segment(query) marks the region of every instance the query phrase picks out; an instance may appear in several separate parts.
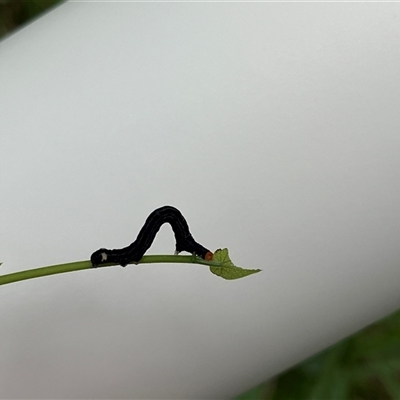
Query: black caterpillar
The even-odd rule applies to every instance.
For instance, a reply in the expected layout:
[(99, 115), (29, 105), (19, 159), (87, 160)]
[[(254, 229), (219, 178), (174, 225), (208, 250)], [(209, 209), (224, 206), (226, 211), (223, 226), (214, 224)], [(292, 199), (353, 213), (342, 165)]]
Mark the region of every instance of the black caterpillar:
[(164, 206), (153, 211), (146, 220), (135, 241), (125, 248), (113, 250), (102, 248), (94, 252), (91, 256), (91, 261), (93, 268), (101, 264), (110, 263), (117, 263), (124, 267), (131, 262), (138, 263), (149, 248), (161, 226), (165, 223), (169, 223), (174, 231), (176, 243), (176, 254), (186, 251), (207, 260), (212, 260), (213, 253), (195, 241), (190, 232), (187, 222), (179, 210), (171, 206)]

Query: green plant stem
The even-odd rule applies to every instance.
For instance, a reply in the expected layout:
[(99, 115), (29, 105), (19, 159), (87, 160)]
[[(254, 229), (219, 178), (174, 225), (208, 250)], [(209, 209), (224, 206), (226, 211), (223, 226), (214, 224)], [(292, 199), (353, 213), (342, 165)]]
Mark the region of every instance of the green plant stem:
[[(69, 272), (88, 269), (94, 269), (90, 261), (78, 261), (80, 262), (75, 262), (44, 267), (17, 272), (0, 276), (0, 285), (12, 283), (28, 279)], [(142, 258), (139, 263), (141, 264), (148, 263), (179, 263), (198, 264), (210, 266), (221, 266), (221, 262), (206, 261), (198, 257), (191, 255), (187, 256), (173, 255), (149, 255)], [(97, 268), (114, 266), (119, 264), (103, 264), (98, 266)]]

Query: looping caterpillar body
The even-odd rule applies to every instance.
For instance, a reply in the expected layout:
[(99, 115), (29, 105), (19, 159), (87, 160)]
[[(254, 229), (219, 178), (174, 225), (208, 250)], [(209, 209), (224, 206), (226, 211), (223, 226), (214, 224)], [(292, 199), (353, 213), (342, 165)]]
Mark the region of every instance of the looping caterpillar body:
[(175, 235), (176, 245), (176, 250), (175, 254), (186, 251), (207, 260), (212, 260), (213, 253), (195, 241), (190, 232), (187, 222), (179, 210), (171, 206), (165, 206), (155, 210), (148, 216), (135, 241), (125, 248), (119, 249), (108, 249), (102, 248), (94, 252), (91, 256), (91, 261), (93, 268), (101, 264), (110, 263), (117, 263), (124, 267), (131, 262), (138, 263), (149, 248), (153, 242), (155, 237), (161, 226), (165, 223), (169, 223), (171, 226)]

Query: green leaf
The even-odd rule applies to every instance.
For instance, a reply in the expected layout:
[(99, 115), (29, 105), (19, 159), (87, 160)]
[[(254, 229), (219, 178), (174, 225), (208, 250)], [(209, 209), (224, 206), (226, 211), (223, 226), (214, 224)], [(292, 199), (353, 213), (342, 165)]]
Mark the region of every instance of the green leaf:
[(225, 279), (234, 280), (232, 279), (237, 279), (262, 271), (259, 269), (245, 269), (235, 266), (229, 258), (228, 249), (219, 249), (214, 253), (212, 261), (221, 263), (221, 266), (210, 266), (210, 270), (212, 273)]

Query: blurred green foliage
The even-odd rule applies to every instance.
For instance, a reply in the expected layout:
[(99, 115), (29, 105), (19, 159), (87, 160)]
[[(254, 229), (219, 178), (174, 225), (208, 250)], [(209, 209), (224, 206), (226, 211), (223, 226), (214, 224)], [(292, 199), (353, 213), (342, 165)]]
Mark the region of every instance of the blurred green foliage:
[(13, 31), (27, 23), (29, 21), (37, 17), (55, 5), (62, 2), (62, 0), (0, 0), (0, 39), (9, 34)]
[[(356, 335), (344, 340), (273, 379), (264, 383), (237, 397), (236, 400), (329, 400), (400, 400), (400, 310), (391, 316), (365, 329)], [(63, 0), (0, 0), (0, 39), (57, 4)]]
[(237, 397), (235, 400), (365, 400), (400, 400), (400, 310), (385, 319), (376, 323), (354, 335), (317, 354), (295, 367)]

